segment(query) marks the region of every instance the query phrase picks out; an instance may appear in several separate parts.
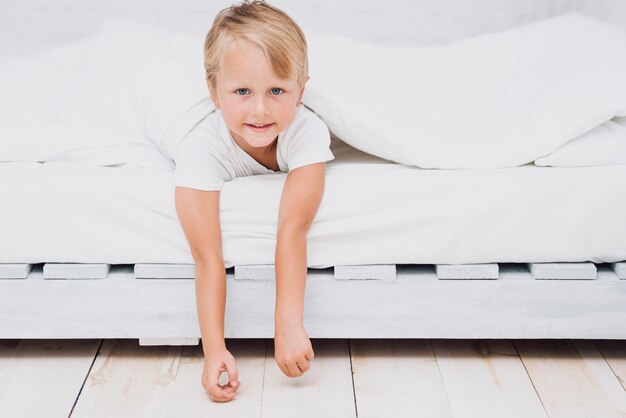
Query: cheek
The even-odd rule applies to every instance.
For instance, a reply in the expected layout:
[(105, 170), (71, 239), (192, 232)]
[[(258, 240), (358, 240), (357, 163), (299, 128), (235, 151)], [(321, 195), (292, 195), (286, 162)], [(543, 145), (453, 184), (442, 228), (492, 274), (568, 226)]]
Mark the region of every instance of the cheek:
[(280, 117), (287, 117), (294, 113), (295, 113), (296, 109), (292, 103), (285, 100), (278, 102), (274, 103), (273, 109), (272, 109), (275, 114), (280, 115), (282, 116)]
[(286, 108), (281, 108), (279, 112), (281, 121), (285, 121), (282, 123), (288, 124), (294, 119), (296, 111), (290, 107), (284, 107)]
[(235, 130), (239, 130), (243, 121), (242, 117), (238, 114), (237, 113), (232, 111), (233, 110), (225, 110), (223, 107), (222, 111), (222, 115), (224, 119), (224, 120), (229, 127), (231, 129)]

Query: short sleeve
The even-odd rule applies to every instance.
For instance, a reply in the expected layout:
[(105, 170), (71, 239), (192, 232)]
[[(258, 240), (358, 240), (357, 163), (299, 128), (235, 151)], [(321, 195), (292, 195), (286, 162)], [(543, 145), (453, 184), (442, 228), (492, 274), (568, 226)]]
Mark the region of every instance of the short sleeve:
[(175, 160), (176, 165), (175, 170), (175, 185), (178, 186), (207, 191), (221, 191), (224, 181), (228, 179), (228, 173), (223, 164), (219, 155), (209, 142), (210, 138), (207, 138), (206, 132), (200, 130), (189, 133), (181, 142), (178, 148)]
[(289, 170), (315, 163), (329, 161), (335, 158), (330, 148), (331, 139), (329, 130), (325, 123), (312, 111), (308, 111), (306, 116), (295, 129), (293, 135), (286, 148), (287, 154), (286, 162)]

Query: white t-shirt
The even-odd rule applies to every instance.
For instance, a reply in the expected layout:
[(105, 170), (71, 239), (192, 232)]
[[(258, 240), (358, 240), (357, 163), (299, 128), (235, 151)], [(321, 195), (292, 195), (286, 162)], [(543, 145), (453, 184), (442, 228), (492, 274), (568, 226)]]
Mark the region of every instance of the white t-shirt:
[(297, 109), (294, 119), (288, 127), (278, 135), (276, 156), (280, 171), (274, 171), (263, 166), (237, 145), (233, 138), (220, 110), (216, 109), (194, 127), (183, 139), (177, 149), (175, 160), (175, 185), (208, 191), (222, 189), (223, 183), (237, 177), (273, 173), (286, 172), (305, 165), (333, 160), (334, 156), (330, 149), (330, 132), (325, 123), (311, 110), (301, 103)]

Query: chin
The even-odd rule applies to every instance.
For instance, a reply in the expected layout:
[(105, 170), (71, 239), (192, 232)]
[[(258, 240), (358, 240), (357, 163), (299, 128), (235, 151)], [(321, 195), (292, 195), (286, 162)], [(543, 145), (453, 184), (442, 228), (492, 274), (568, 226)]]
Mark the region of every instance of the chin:
[(266, 147), (270, 145), (273, 141), (275, 137), (274, 135), (271, 139), (262, 140), (262, 141), (257, 138), (258, 139), (253, 139), (251, 140), (247, 138), (245, 138), (246, 142), (251, 146), (257, 148)]

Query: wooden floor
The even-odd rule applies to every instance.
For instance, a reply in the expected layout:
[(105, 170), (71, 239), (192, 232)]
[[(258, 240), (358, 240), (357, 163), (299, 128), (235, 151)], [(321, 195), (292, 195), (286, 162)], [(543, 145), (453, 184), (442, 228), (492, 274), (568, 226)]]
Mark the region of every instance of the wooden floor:
[(113, 340), (0, 340), (0, 416), (7, 417), (229, 417), (489, 417), (626, 417), (626, 341), (598, 340), (408, 340), (312, 339), (315, 357), (308, 372), (300, 378), (290, 378), (282, 374), (275, 362), (273, 339), (227, 339), (227, 347), (236, 358), (241, 386), (235, 399), (228, 403), (213, 403), (200, 384), (203, 365), (202, 346), (138, 346), (138, 340)]

